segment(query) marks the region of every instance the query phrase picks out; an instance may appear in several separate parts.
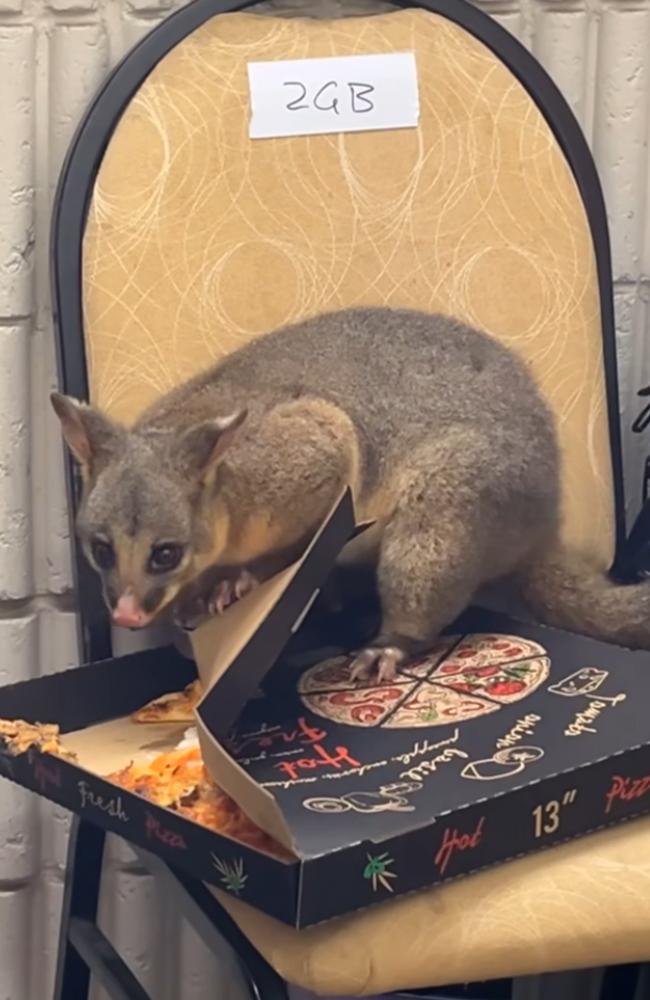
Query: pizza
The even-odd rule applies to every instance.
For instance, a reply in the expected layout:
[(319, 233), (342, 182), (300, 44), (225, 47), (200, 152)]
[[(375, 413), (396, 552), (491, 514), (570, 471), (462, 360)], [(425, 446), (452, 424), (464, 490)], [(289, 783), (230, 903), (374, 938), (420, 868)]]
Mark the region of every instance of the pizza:
[(445, 674), (465, 671), (469, 668), (479, 668), (511, 663), (518, 660), (524, 660), (545, 655), (546, 651), (539, 644), (513, 636), (493, 634), (480, 634), (466, 637), (453, 648), (451, 653), (440, 667), (440, 672)]
[(391, 685), (393, 684), (359, 689), (355, 688), (343, 691), (316, 692), (308, 696), (307, 702), (311, 710), (321, 716), (340, 723), (366, 727), (375, 726), (381, 723), (411, 689), (411, 685)]
[(497, 711), (500, 706), (480, 698), (469, 697), (449, 689), (441, 688), (425, 682), (415, 688), (390, 716), (385, 723), (385, 728), (407, 728), (450, 724), (475, 718)]
[[(349, 656), (340, 656), (322, 662), (304, 673), (298, 681), (298, 692), (302, 693), (343, 690), (357, 690), (359, 685), (351, 676), (351, 662)], [(409, 677), (398, 675), (390, 685), (405, 684), (409, 682)]]
[(516, 662), (509, 665), (489, 665), (473, 667), (468, 666), (465, 670), (451, 674), (438, 674), (432, 676), (436, 683), (458, 692), (475, 695), (483, 695), (505, 703), (517, 701), (525, 697), (545, 679), (548, 673), (548, 661), (544, 656), (533, 659)]
[(545, 649), (536, 642), (516, 636), (491, 633), (482, 633), (466, 636), (447, 636), (440, 639), (430, 651), (398, 669), (397, 677), (381, 685), (353, 681), (351, 675), (353, 657), (340, 657), (317, 665), (304, 672), (298, 683), (298, 693), (305, 707), (317, 715), (343, 725), (391, 728), (416, 728), (445, 725), (476, 718), (498, 711), (500, 707), (526, 698), (545, 681), (549, 674), (550, 662)]
[(253, 823), (233, 800), (213, 782), (203, 762), (199, 748), (194, 746), (163, 753), (148, 761), (131, 763), (125, 768), (106, 776), (108, 781), (157, 805), (165, 807), (206, 828), (283, 860), (293, 860), (291, 853)]
[(303, 692), (324, 690), (347, 689), (355, 688), (355, 684), (350, 675), (349, 664), (349, 656), (340, 656), (323, 661), (311, 670), (302, 675), (298, 683), (298, 691)]
[(151, 701), (132, 714), (131, 719), (137, 723), (185, 723), (194, 721), (194, 711), (203, 696), (203, 692), (200, 680), (196, 679), (182, 691), (165, 694)]
[(34, 747), (43, 753), (49, 753), (71, 761), (76, 761), (76, 755), (62, 746), (59, 726), (54, 724), (29, 723), (23, 720), (0, 720), (0, 741), (8, 752), (13, 756), (17, 756)]
[(444, 657), (451, 651), (458, 640), (458, 637), (443, 637), (438, 641), (434, 647), (423, 656), (414, 660), (410, 661), (403, 666), (401, 673), (406, 677), (426, 678)]

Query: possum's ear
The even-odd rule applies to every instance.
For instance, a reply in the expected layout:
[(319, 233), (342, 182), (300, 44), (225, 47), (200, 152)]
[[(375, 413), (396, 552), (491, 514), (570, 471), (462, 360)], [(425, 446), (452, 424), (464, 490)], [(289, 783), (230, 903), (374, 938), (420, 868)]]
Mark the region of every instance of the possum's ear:
[(72, 454), (84, 471), (91, 471), (98, 458), (109, 455), (119, 438), (121, 430), (98, 410), (71, 397), (54, 392), (50, 397), (53, 408), (60, 421), (64, 439)]
[(247, 409), (241, 409), (225, 417), (203, 422), (192, 427), (183, 434), (177, 443), (179, 460), (190, 475), (203, 479), (207, 478), (230, 446), (247, 415)]

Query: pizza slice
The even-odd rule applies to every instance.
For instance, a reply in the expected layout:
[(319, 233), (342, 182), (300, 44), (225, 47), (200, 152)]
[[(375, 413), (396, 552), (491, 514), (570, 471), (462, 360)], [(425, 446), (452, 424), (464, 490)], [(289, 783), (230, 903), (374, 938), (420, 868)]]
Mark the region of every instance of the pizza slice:
[(233, 800), (212, 780), (204, 764), (198, 746), (187, 749), (176, 749), (144, 762), (133, 762), (121, 770), (106, 776), (107, 780), (124, 789), (140, 796), (157, 805), (171, 809), (193, 822), (283, 860), (293, 860), (290, 852), (255, 825)]
[(407, 698), (402, 701), (382, 724), (384, 728), (396, 729), (401, 728), (418, 728), (452, 724), (486, 715), (498, 710), (499, 706), (495, 703), (447, 688), (424, 682), (415, 689)]
[(43, 753), (47, 753), (55, 755), (73, 762), (77, 759), (75, 754), (65, 748), (61, 741), (60, 727), (55, 724), (30, 723), (23, 720), (2, 720), (0, 722), (0, 742), (9, 754), (16, 756), (24, 753), (32, 747)]
[[(319, 692), (350, 691), (360, 691), (360, 683), (351, 679), (351, 665), (353, 661), (353, 656), (339, 656), (322, 662), (306, 670), (300, 678), (298, 684), (298, 693), (302, 695)], [(400, 676), (391, 682), (391, 686), (409, 683), (410, 677)]]
[(316, 691), (348, 690), (353, 689), (357, 686), (350, 676), (350, 668), (351, 660), (349, 656), (337, 656), (323, 661), (305, 671), (298, 681), (298, 690), (300, 694)]
[(536, 642), (516, 636), (502, 634), (478, 633), (465, 637), (437, 667), (432, 676), (449, 675), (466, 672), (470, 668), (479, 668), (498, 665), (506, 667), (510, 662), (546, 656), (546, 650)]
[(409, 691), (414, 685), (390, 684), (345, 691), (315, 692), (303, 697), (303, 701), (312, 712), (335, 723), (364, 727), (381, 725), (382, 721)]
[(154, 759), (129, 763), (125, 768), (107, 775), (107, 780), (158, 805), (175, 808), (194, 794), (203, 774), (204, 768), (199, 749), (175, 750), (157, 755)]
[(399, 668), (399, 676), (404, 675), (411, 678), (422, 679), (428, 677), (431, 673), (447, 655), (459, 641), (460, 636), (445, 636), (440, 638), (432, 648), (423, 655)]
[(137, 723), (189, 723), (194, 722), (194, 711), (203, 695), (201, 681), (197, 678), (182, 691), (165, 694), (149, 702), (131, 715), (132, 720)]
[(549, 674), (550, 663), (547, 657), (539, 657), (532, 659), (519, 661), (501, 665), (491, 664), (469, 667), (451, 674), (445, 674), (438, 672), (430, 678), (431, 682), (463, 694), (476, 695), (489, 698), (501, 703), (511, 703), (527, 696), (542, 684)]

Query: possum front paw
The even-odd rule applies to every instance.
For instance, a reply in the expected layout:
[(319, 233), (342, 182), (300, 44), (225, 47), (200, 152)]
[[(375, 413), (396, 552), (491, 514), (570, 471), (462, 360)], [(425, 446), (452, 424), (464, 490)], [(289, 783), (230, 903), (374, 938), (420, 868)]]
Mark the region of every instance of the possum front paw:
[(204, 590), (195, 591), (179, 603), (175, 609), (174, 618), (175, 623), (185, 630), (193, 630), (207, 617), (212, 617), (224, 613), (227, 608), (254, 590), (259, 584), (259, 580), (247, 570), (242, 570), (236, 575), (221, 578), (207, 586)]
[(207, 600), (207, 613), (211, 616), (220, 615), (231, 605), (256, 589), (259, 584), (257, 578), (247, 570), (242, 570), (237, 577), (220, 580), (213, 589)]
[(374, 644), (370, 645), (356, 654), (351, 665), (351, 678), (355, 681), (364, 681), (373, 680), (379, 684), (391, 682), (396, 676), (398, 667), (407, 660), (407, 652), (395, 645), (383, 645), (379, 640)]

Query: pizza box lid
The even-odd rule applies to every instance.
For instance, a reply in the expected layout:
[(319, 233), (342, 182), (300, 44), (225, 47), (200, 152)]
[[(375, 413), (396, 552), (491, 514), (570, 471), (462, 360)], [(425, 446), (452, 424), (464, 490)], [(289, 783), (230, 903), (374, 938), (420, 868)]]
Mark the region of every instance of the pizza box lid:
[(287, 643), (303, 622), (343, 547), (370, 526), (370, 522), (356, 525), (351, 488), (344, 487), (300, 558), (226, 610), (224, 614), (209, 620), (190, 633), (192, 649), (205, 693), (197, 708), (197, 726), (203, 758), (214, 779), (248, 814), (262, 828), (290, 849), (296, 851), (296, 845), (275, 798), (255, 783), (234, 761), (221, 742), (245, 705), (258, 694), (260, 684), (273, 666)]

